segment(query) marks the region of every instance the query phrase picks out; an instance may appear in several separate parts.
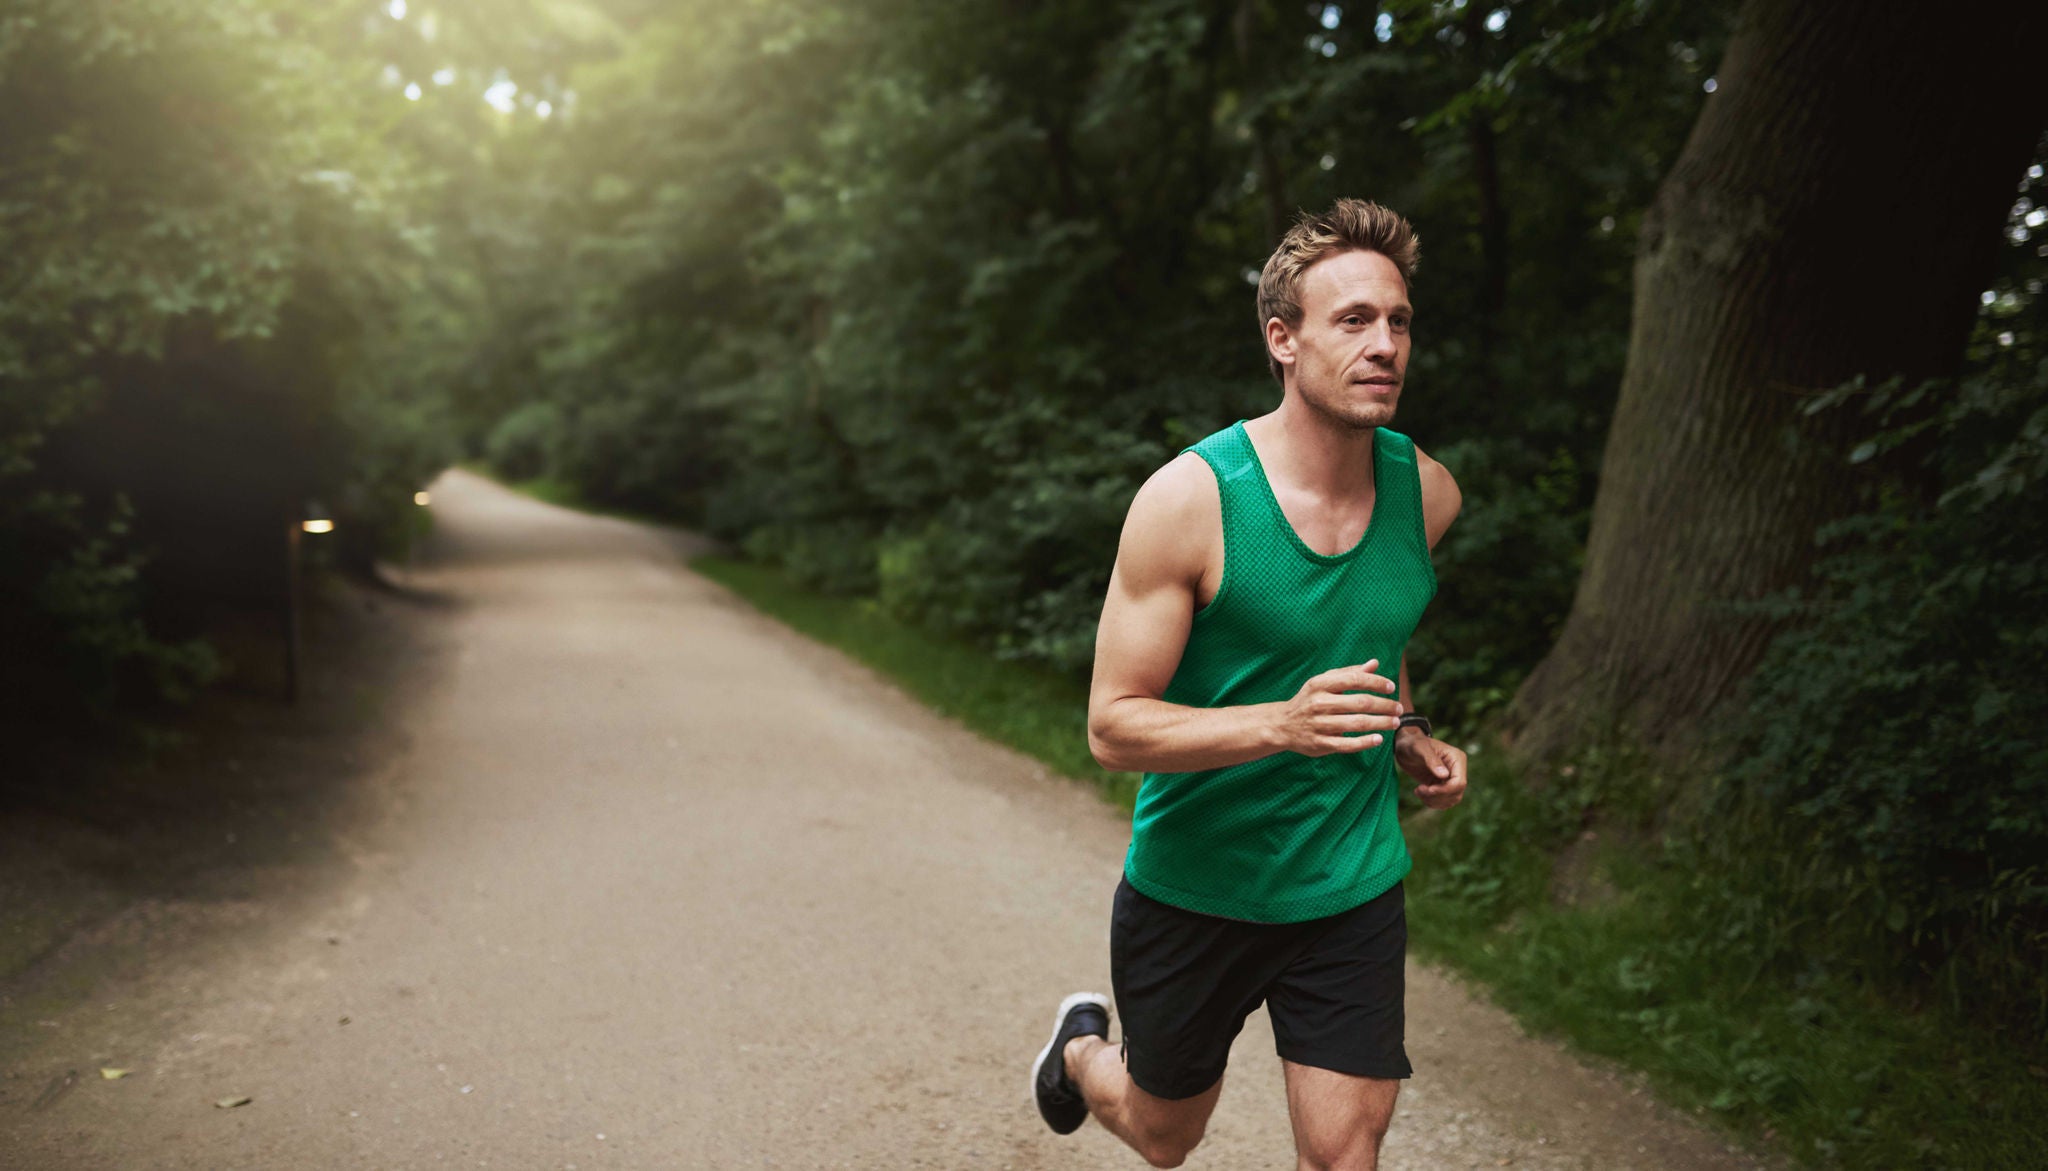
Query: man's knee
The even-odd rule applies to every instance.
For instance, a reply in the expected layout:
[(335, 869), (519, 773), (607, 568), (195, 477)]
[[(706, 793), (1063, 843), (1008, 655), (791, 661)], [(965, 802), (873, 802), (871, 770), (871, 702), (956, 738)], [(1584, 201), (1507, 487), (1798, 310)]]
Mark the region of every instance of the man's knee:
[(1318, 1142), (1313, 1138), (1297, 1147), (1297, 1171), (1357, 1171), (1361, 1168), (1376, 1168), (1379, 1154), (1391, 1119), (1384, 1117), (1370, 1117), (1363, 1120), (1347, 1134)]
[(1175, 1168), (1181, 1166), (1203, 1137), (1202, 1129), (1198, 1129), (1191, 1134), (1170, 1132), (1142, 1134), (1135, 1145), (1137, 1151), (1151, 1166), (1161, 1168)]
[(1204, 1137), (1207, 1122), (1216, 1104), (1221, 1079), (1218, 1085), (1194, 1098), (1177, 1100), (1154, 1099), (1134, 1112), (1131, 1119), (1134, 1136), (1133, 1147), (1153, 1167), (1170, 1168), (1180, 1166)]

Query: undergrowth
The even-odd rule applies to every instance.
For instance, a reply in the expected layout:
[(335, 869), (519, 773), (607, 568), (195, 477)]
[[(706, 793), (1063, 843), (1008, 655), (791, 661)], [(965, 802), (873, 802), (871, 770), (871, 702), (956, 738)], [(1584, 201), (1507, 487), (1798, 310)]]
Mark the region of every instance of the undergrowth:
[(1645, 1072), (1667, 1100), (1712, 1114), (1742, 1133), (1773, 1140), (1808, 1165), (1850, 1168), (2037, 1168), (2048, 1136), (2048, 1074), (2028, 1038), (1995, 1035), (1941, 1008), (1904, 1005), (1833, 964), (1760, 954), (1730, 924), (1731, 905), (1688, 840), (1657, 829), (1653, 805), (1668, 785), (1639, 757), (1591, 750), (1534, 786), (1511, 773), (1500, 752), (1483, 745), (1473, 759), (1473, 788), (1454, 814), (1409, 823), (1416, 865), (1409, 879), (1412, 937), (1422, 953), (1476, 976), (1525, 1024)]

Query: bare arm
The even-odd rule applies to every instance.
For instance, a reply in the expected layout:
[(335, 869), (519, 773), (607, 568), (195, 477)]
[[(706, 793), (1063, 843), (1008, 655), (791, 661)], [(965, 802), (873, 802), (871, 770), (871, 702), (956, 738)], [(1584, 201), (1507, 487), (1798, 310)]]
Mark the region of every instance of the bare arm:
[[(1430, 808), (1447, 808), (1461, 800), (1466, 786), (1467, 759), (1464, 751), (1412, 728), (1402, 729), (1395, 740), (1395, 758), (1400, 767), (1418, 781), (1416, 795)], [(1423, 492), (1424, 521), (1428, 543), (1433, 550), (1455, 519), (1462, 505), (1462, 496), (1449, 470), (1416, 448)], [(1404, 713), (1416, 710), (1404, 655), (1399, 670), (1400, 695)]]
[(1220, 508), (1214, 476), (1198, 456), (1186, 452), (1154, 474), (1138, 491), (1127, 516), (1099, 625), (1089, 707), (1089, 748), (1100, 764), (1112, 770), (1187, 772), (1224, 767), (1289, 750), (1312, 756), (1373, 748), (1396, 722), (1395, 702), (1387, 695), (1349, 693), (1349, 688), (1391, 692), (1393, 681), (1373, 673), (1378, 664), (1341, 668), (1312, 677), (1292, 700), (1205, 709), (1169, 703), (1161, 698), (1179, 665), (1192, 624), (1199, 581), (1208, 553), (1222, 542)]

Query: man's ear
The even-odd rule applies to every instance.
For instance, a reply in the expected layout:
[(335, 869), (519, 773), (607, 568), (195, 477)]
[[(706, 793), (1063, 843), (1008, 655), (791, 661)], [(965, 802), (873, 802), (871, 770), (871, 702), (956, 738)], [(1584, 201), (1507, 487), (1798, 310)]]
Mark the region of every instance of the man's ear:
[(1266, 344), (1271, 357), (1283, 367), (1291, 366), (1295, 359), (1295, 344), (1292, 332), (1281, 319), (1276, 316), (1267, 319), (1265, 327)]

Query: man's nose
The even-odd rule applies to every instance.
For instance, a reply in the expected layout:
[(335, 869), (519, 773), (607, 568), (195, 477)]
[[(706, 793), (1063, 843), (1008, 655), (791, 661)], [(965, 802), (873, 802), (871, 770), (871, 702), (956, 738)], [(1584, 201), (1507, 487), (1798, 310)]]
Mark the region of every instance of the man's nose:
[(1391, 362), (1398, 352), (1391, 326), (1383, 320), (1369, 332), (1366, 354), (1373, 358)]

